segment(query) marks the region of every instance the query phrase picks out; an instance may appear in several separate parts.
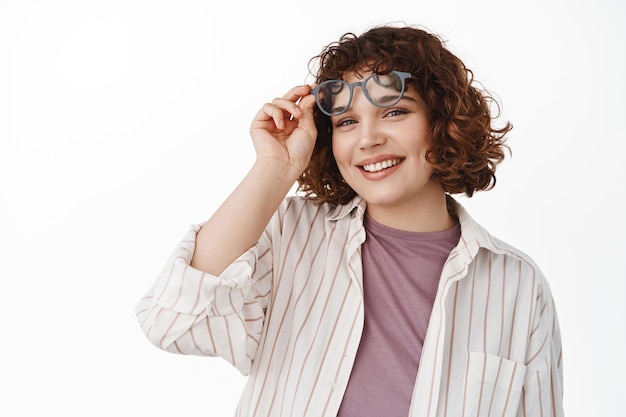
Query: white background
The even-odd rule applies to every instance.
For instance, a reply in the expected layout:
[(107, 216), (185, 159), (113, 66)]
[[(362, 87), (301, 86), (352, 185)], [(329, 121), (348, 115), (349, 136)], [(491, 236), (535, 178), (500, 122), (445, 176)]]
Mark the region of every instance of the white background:
[(438, 1), (249, 1), (24, 1), (0, 1), (0, 416), (231, 415), (245, 380), (223, 360), (180, 356), (158, 351), (142, 334), (132, 311), (189, 225), (204, 220), (245, 174), (254, 157), (248, 134), (249, 123), (259, 106), (307, 80), (307, 60), (345, 31), (361, 32), (373, 25), (397, 21), (423, 26), (449, 39), (448, 45), (503, 102), (503, 118), (515, 124), (509, 142), (514, 153), (500, 168), (496, 189), (462, 200), (474, 217), (497, 236), (532, 255), (551, 283), (562, 326), (565, 368), (565, 404), (568, 417), (621, 415), (626, 391), (626, 287), (626, 225), (622, 200), (625, 191), (624, 134), (626, 83), (626, 8), (620, 0)]

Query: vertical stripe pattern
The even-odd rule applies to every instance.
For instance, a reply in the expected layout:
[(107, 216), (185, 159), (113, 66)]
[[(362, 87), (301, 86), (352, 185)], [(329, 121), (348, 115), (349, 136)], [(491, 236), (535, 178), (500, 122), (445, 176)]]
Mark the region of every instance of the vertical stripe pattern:
[[(237, 259), (219, 276), (213, 276), (189, 267), (199, 226), (192, 226), (136, 309), (137, 318), (148, 339), (159, 348), (173, 353), (223, 357), (249, 378), (234, 415), (244, 417), (336, 417), (357, 351), (363, 325), (361, 246), (366, 237), (362, 222), (366, 204), (358, 198), (347, 206), (316, 205), (304, 199), (290, 196), (281, 206), (256, 245)], [(461, 239), (450, 255), (443, 269), (421, 357), (410, 413), (413, 417), (562, 416), (562, 359), (558, 321), (548, 284), (537, 266), (523, 253), (494, 238), (472, 220), (461, 206), (455, 203), (461, 226)]]

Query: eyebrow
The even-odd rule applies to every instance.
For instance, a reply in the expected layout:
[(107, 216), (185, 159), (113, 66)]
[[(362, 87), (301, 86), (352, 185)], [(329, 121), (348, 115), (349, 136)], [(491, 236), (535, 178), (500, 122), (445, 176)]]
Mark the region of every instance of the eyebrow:
[(399, 98), (399, 95), (386, 95), (388, 96), (383, 96), (376, 100), (377, 102), (382, 104), (386, 102), (398, 101), (399, 102), (404, 96), (403, 94), (403, 96)]
[(399, 102), (405, 99), (406, 99), (419, 104), (419, 101), (412, 97), (406, 95), (406, 90), (405, 92), (399, 101)]
[(397, 100), (396, 104), (400, 103), (406, 99), (407, 100), (420, 105), (419, 101), (412, 97), (406, 95), (406, 91), (398, 101), (398, 95), (390, 95), (381, 97), (376, 101), (379, 103), (383, 104), (386, 102), (391, 102)]
[(339, 107), (335, 107), (331, 108), (330, 113), (334, 113), (345, 112), (343, 111), (348, 109), (347, 108), (346, 106), (343, 106)]

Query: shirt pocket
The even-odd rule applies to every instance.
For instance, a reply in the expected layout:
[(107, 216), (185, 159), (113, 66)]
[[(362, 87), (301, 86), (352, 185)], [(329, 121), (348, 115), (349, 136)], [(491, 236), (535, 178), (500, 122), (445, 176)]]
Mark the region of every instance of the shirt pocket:
[(524, 382), (526, 366), (520, 363), (501, 357), (481, 352), (467, 352), (465, 388), (462, 405), (463, 417), (489, 417), (493, 416), (504, 417), (511, 417), (516, 415)]

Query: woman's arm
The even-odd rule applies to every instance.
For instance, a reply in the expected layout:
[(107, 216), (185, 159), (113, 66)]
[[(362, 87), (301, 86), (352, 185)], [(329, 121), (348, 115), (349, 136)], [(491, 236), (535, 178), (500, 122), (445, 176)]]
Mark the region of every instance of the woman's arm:
[(264, 105), (254, 118), (250, 130), (257, 155), (255, 163), (247, 175), (231, 194), (203, 226), (197, 235), (195, 251), (190, 266), (217, 276), (240, 255), (256, 243), (268, 222), (298, 177), (306, 168), (312, 153), (317, 133), (313, 117), (314, 98), (309, 93), (311, 87), (304, 85), (292, 89), (284, 96)]
[[(137, 317), (144, 332), (153, 344), (169, 352), (198, 355), (221, 356), (233, 364), (244, 374), (249, 372), (262, 330), (266, 305), (271, 289), (271, 272), (272, 264), (269, 235), (263, 235), (264, 230), (296, 179), (308, 164), (316, 136), (313, 113), (314, 98), (309, 95), (310, 86), (301, 86), (293, 89), (283, 97), (265, 105), (256, 115), (251, 127), (251, 134), (258, 158), (249, 173), (209, 220), (202, 226), (193, 226), (171, 256), (152, 287), (136, 306)], [(247, 251), (255, 245), (266, 255), (259, 257), (256, 249)]]

